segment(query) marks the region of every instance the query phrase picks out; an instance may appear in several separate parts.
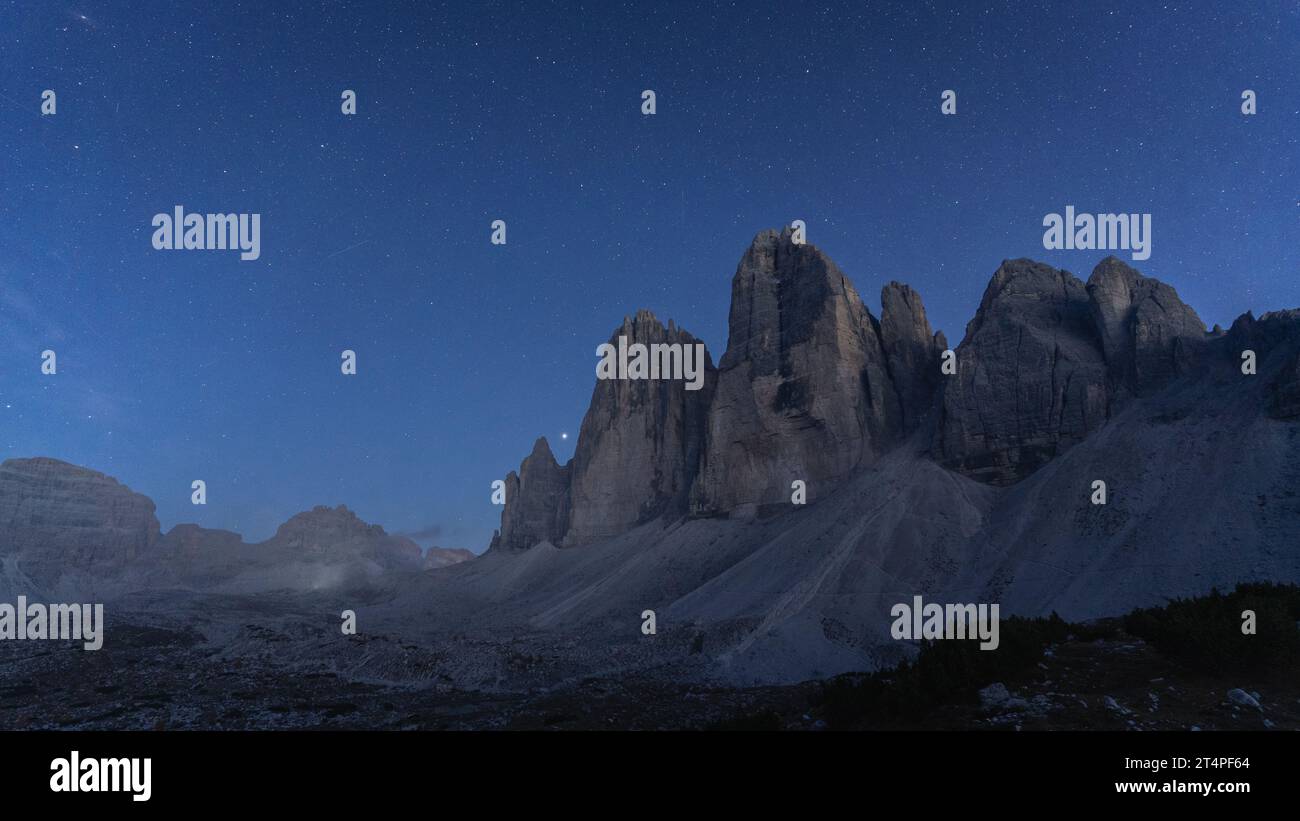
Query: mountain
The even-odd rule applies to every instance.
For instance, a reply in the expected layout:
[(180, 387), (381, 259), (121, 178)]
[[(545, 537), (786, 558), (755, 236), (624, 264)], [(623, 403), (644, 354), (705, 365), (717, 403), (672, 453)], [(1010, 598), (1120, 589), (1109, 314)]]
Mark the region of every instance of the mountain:
[(273, 537), (261, 543), (245, 544), (239, 534), (180, 524), (162, 537), (148, 586), (157, 586), (167, 582), (196, 589), (243, 593), (277, 590), (321, 591), (369, 585), (395, 573), (414, 572), (424, 566), (423, 550), (407, 537), (389, 534), (380, 526), (365, 522), (343, 504), (332, 508), (324, 505), (296, 514), (280, 526)]
[(1190, 372), (1205, 348), (1205, 325), (1192, 309), (1181, 302), (1173, 288), (1157, 280), (1147, 278), (1115, 257), (1108, 257), (1096, 267), (1086, 286), (1091, 311), (1111, 377), (1112, 390), (1146, 394), (1160, 389), (1177, 376)]
[(694, 391), (684, 378), (598, 380), (581, 426), (572, 467), (569, 523), (562, 543), (575, 546), (614, 536), (652, 518), (684, 514), (704, 443), (706, 418), (716, 382), (716, 372), (702, 342), (670, 321), (666, 327), (651, 313), (642, 309), (611, 335), (610, 344), (617, 346), (621, 337), (628, 344), (679, 346), (685, 356), (687, 349), (702, 350), (702, 384)]
[(804, 481), (812, 497), (877, 458), (901, 427), (902, 413), (898, 392), (891, 378), (878, 321), (869, 313), (850, 281), (827, 256), (810, 244), (795, 244), (790, 230), (760, 232), (742, 258), (733, 279), (727, 350), (719, 363), (718, 388), (708, 415), (707, 442), (692, 500), (696, 512), (721, 513), (741, 507), (789, 502), (793, 481)]
[(570, 467), (558, 465), (546, 439), (542, 437), (536, 440), (532, 452), (522, 463), (518, 473), (512, 471), (505, 478), (505, 500), (500, 529), (493, 539), (490, 548), (525, 549), (544, 541), (557, 543), (562, 541), (567, 529), (569, 504), (569, 483)]
[[(672, 509), (581, 544), (550, 538), (488, 554), (438, 586), (436, 618), (450, 618), (467, 601), (494, 601), (491, 626), (633, 637), (643, 608), (705, 648), (699, 674), (736, 682), (789, 681), (890, 664), (908, 651), (888, 636), (890, 607), (915, 595), (948, 602), (1001, 602), (1002, 613), (1094, 618), (1252, 580), (1300, 581), (1300, 553), (1293, 538), (1300, 512), (1300, 310), (1241, 317), (1228, 332), (1207, 329), (1173, 289), (1112, 257), (1100, 261), (1087, 281), (1030, 259), (1006, 260), (997, 268), (955, 354), (955, 373), (940, 370), (947, 340), (929, 326), (919, 294), (895, 281), (884, 285), (878, 322), (841, 271), (818, 248), (794, 243), (789, 232), (764, 231), (744, 254), (733, 279), (729, 338), (707, 415), (707, 434), (687, 514)], [(792, 504), (789, 487), (796, 478), (808, 482), (808, 505)], [(625, 508), (656, 509), (653, 492), (621, 499)], [(598, 463), (601, 445), (584, 430), (577, 448)], [(1256, 375), (1240, 369), (1247, 349), (1258, 358)], [(1107, 502), (1093, 504), (1097, 480), (1106, 484)], [(695, 671), (690, 654), (675, 660)]]
[(493, 548), (526, 549), (541, 541), (574, 546), (617, 535), (640, 523), (663, 516), (684, 515), (704, 446), (706, 417), (716, 383), (716, 373), (702, 342), (670, 321), (666, 327), (651, 312), (643, 310), (624, 320), (611, 336), (608, 344), (618, 345), (673, 346), (684, 356), (688, 346), (705, 352), (700, 358), (701, 384), (693, 391), (685, 379), (598, 379), (580, 429), (575, 457), (568, 465), (558, 465), (545, 438), (539, 438), (517, 472), (506, 477), (506, 504)]
[(87, 581), (94, 590), (96, 580), (119, 575), (131, 562), (151, 555), (160, 539), (160, 527), (153, 502), (106, 475), (51, 458), (9, 459), (0, 464), (0, 587), (21, 592), (26, 590), (56, 595), (71, 588), (82, 589), (81, 582)]
[[(1109, 257), (1086, 280), (1027, 258), (1001, 262), (956, 349), (930, 326), (920, 295), (900, 282), (883, 282), (878, 320), (834, 261), (785, 231), (763, 231), (744, 253), (733, 277), (728, 345), (716, 368), (704, 352), (697, 391), (680, 379), (597, 379), (572, 460), (561, 466), (543, 437), (507, 480), (500, 528), (485, 555), (457, 562), (361, 520), (345, 507), (319, 507), (291, 518), (265, 543), (247, 545), (238, 534), (181, 524), (161, 536), (151, 502), (105, 475), (50, 459), (11, 460), (0, 466), (0, 578), (10, 590), (127, 591), (168, 612), (232, 613), (231, 636), (275, 607), (303, 606), (299, 635), (320, 636), (320, 598), (341, 593), (370, 634), (397, 638), (369, 644), (364, 659), (340, 646), (328, 662), (337, 669), (409, 683), (431, 676), (465, 689), (526, 689), (592, 676), (655, 677), (729, 685), (790, 682), (888, 666), (916, 651), (890, 635), (891, 607), (899, 602), (998, 603), (1002, 616), (1059, 614), (1072, 621), (1108, 616), (1249, 581), (1300, 582), (1300, 309), (1245, 316), (1209, 331), (1172, 288)], [(693, 346), (701, 343), (686, 331), (640, 310), (613, 329), (610, 345)], [(280, 641), (274, 655), (290, 666), (318, 664), (319, 643)], [(431, 654), (422, 665), (407, 656), (407, 641)], [(656, 613), (657, 633), (641, 632), (646, 610)], [(791, 495), (795, 481), (806, 483), (807, 500)], [(261, 645), (247, 635), (232, 653)]]
[(469, 550), (462, 548), (444, 548), (437, 546), (431, 546), (425, 552), (422, 566), (426, 569), (437, 569), (450, 566), (474, 559), (476, 555)]
[[(67, 598), (111, 598), (134, 590), (185, 587), (242, 593), (269, 590), (321, 590), (372, 582), (394, 572), (419, 570), (426, 562), (420, 547), (405, 537), (388, 535), (382, 527), (364, 522), (345, 506), (316, 508), (293, 516), (267, 541), (249, 545), (236, 533), (183, 523), (162, 534), (152, 501), (102, 473), (50, 458), (9, 459), (0, 465), (0, 593)], [(446, 563), (459, 556), (449, 551)]]
[[(814, 246), (796, 243), (788, 230), (759, 232), (742, 258), (733, 277), (728, 347), (716, 370), (706, 358), (702, 390), (688, 390), (682, 381), (597, 380), (571, 464), (558, 465), (543, 438), (507, 482), (507, 497), (501, 527), (492, 547), (523, 550), (543, 541), (568, 548), (614, 537), (646, 521), (690, 515), (718, 515), (788, 503), (796, 479), (815, 496), (869, 464), (920, 422), (938, 387), (938, 360), (947, 343), (941, 334), (932, 334), (919, 294), (895, 282), (883, 289), (883, 322), (871, 315), (851, 283), (830, 258)], [(616, 329), (609, 342), (695, 345), (700, 341), (671, 322), (666, 327), (644, 309)]]
[(886, 354), (890, 377), (898, 394), (902, 416), (902, 427), (906, 433), (916, 429), (931, 410), (940, 382), (939, 364), (943, 353), (949, 348), (943, 332), (932, 332), (920, 295), (908, 285), (891, 281), (882, 288), (881, 296), (882, 308), (880, 327), (881, 342)]
[[(899, 445), (925, 424), (934, 425), (928, 455), (945, 468), (1003, 487), (1020, 481), (1093, 432), (1129, 401), (1158, 392), (1202, 362), (1212, 335), (1172, 288), (1109, 256), (1098, 265), (1086, 285), (1071, 274), (1027, 259), (1006, 260), (997, 268), (955, 354), (955, 373), (940, 371), (948, 340), (930, 328), (920, 294), (892, 280), (881, 289), (881, 320), (872, 315), (847, 277), (820, 249), (795, 240), (788, 229), (757, 234), (733, 275), (728, 345), (716, 371), (708, 370), (704, 390), (693, 394), (668, 381), (598, 380), (571, 464), (559, 466), (543, 439), (507, 483), (508, 494), (496, 547), (526, 549), (543, 541), (567, 548), (615, 536), (658, 516), (753, 514), (789, 506), (795, 481), (802, 481), (811, 499), (823, 495)], [(695, 340), (682, 330), (668, 331), (644, 310), (625, 322), (614, 334), (638, 341)]]
[(1004, 261), (997, 269), (957, 351), (957, 374), (943, 383), (935, 455), (946, 467), (995, 484), (1013, 484), (1055, 457), (1060, 451), (1083, 438), (1106, 419), (1110, 408), (1106, 363), (1093, 320), (1084, 284), (1068, 273), (1030, 260)]
[(410, 538), (387, 534), (383, 527), (365, 522), (343, 504), (333, 508), (321, 506), (297, 514), (281, 525), (271, 539), (258, 547), (265, 552), (280, 552), (305, 561), (332, 562), (366, 560), (383, 569), (412, 569), (421, 563), (424, 553)]

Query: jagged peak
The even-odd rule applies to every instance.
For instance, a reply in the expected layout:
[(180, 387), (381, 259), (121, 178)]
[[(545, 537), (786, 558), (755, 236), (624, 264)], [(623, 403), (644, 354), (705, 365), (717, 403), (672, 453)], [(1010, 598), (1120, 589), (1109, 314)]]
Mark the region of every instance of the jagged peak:
[(665, 326), (651, 310), (642, 308), (637, 310), (633, 316), (624, 316), (621, 324), (613, 332), (609, 338), (610, 343), (616, 343), (620, 336), (627, 337), (629, 342), (672, 342), (695, 343), (701, 341), (682, 326), (677, 324), (670, 318)]
[[(1117, 283), (1124, 288), (1127, 297), (1132, 298), (1142, 289), (1148, 289), (1148, 292), (1156, 294), (1156, 302), (1163, 310), (1183, 309), (1195, 316), (1195, 311), (1184, 303), (1174, 287), (1157, 278), (1143, 275), (1140, 271), (1114, 256), (1107, 256), (1095, 267), (1087, 283), (1087, 289), (1090, 296), (1101, 290), (1115, 290)], [(1204, 331), (1204, 324), (1197, 315), (1196, 320)]]
[(905, 310), (908, 315), (924, 320), (926, 316), (923, 299), (918, 291), (908, 284), (892, 280), (881, 287), (881, 315), (882, 321), (887, 314), (892, 314), (901, 309)]
[(881, 315), (879, 331), (887, 349), (898, 342), (898, 337), (906, 337), (912, 342), (937, 343), (942, 336), (941, 332), (935, 333), (930, 325), (921, 295), (909, 285), (891, 280), (881, 288)]
[(828, 255), (809, 243), (794, 244), (791, 230), (768, 229), (759, 233), (740, 259), (733, 277), (728, 320), (728, 342), (718, 368), (727, 369), (745, 360), (752, 361), (759, 372), (775, 372), (780, 366), (780, 350), (798, 343), (811, 334), (814, 325), (823, 321), (844, 322), (864, 333), (872, 333), (875, 319), (862, 301), (853, 284)]
[(891, 280), (882, 287), (882, 293), (886, 291), (898, 291), (905, 294), (920, 295), (913, 287), (906, 283), (895, 280)]
[(634, 338), (645, 335), (661, 335), (666, 330), (663, 324), (650, 309), (640, 308), (633, 314), (624, 316), (621, 325), (613, 332), (613, 338), (622, 335), (630, 335)]
[(789, 226), (784, 226), (780, 228), (769, 228), (758, 231), (755, 235), (750, 244), (750, 248), (771, 246), (779, 243), (783, 241), (789, 242), (793, 235), (793, 229)]
[(794, 243), (793, 238), (793, 229), (788, 226), (778, 229), (771, 228), (758, 231), (742, 257), (737, 273), (745, 267), (746, 261), (757, 259), (772, 259), (772, 267), (778, 267), (779, 260), (788, 255), (805, 255), (811, 259), (815, 259), (834, 267), (834, 263), (824, 251), (810, 242)]
[(1039, 300), (1021, 300), (1027, 305), (1040, 300), (1050, 313), (1050, 302), (1042, 297), (1050, 297), (1059, 302), (1068, 302), (1073, 300), (1086, 301), (1086, 291), (1083, 282), (1069, 272), (1029, 258), (1004, 259), (993, 274), (974, 315), (967, 325), (962, 345), (966, 344), (983, 325), (987, 316), (996, 309), (1000, 309), (1004, 301), (1031, 296)]
[(1232, 344), (1245, 345), (1249, 344), (1264, 349), (1270, 349), (1284, 340), (1294, 339), (1300, 336), (1300, 309), (1286, 309), (1277, 311), (1270, 311), (1256, 318), (1250, 309), (1236, 318), (1224, 336), (1232, 340)]
[(549, 444), (548, 439), (544, 436), (539, 436), (534, 443), (529, 459), (543, 458), (558, 466), (558, 463)]
[(1062, 298), (1067, 298), (1071, 290), (1077, 289), (1081, 297), (1085, 293), (1084, 284), (1070, 272), (1029, 258), (1003, 259), (991, 278), (975, 315), (974, 322), (996, 302), (1004, 297), (1019, 296), (1029, 293), (1058, 292)]
[(1026, 279), (1037, 282), (1064, 283), (1074, 282), (1083, 285), (1081, 281), (1070, 272), (1030, 258), (1023, 257), (1003, 260), (993, 275), (985, 295), (986, 300), (991, 292), (993, 296), (999, 295), (1009, 283)]
[(631, 317), (625, 316), (623, 321), (625, 326), (634, 324), (638, 325), (647, 324), (662, 327), (662, 324), (651, 309), (644, 308), (639, 308)]
[(1141, 279), (1145, 278), (1139, 271), (1114, 255), (1108, 255), (1096, 265), (1089, 279), (1089, 284), (1098, 279), (1114, 277), (1120, 277), (1126, 279)]
[(1257, 321), (1262, 322), (1300, 322), (1300, 308), (1294, 308), (1267, 312), (1261, 315)]

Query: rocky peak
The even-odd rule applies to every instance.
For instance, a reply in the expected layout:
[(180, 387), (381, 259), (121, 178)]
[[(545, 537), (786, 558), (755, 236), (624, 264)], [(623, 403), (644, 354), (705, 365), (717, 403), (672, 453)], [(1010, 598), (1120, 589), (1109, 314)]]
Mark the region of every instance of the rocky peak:
[(1281, 419), (1300, 419), (1300, 308), (1266, 313), (1257, 319), (1249, 311), (1237, 319), (1222, 339), (1221, 344), (1234, 372), (1234, 379), (1240, 371), (1242, 352), (1252, 349), (1256, 356), (1256, 372), (1261, 386), (1267, 386), (1267, 410), (1273, 417)]
[(810, 244), (794, 244), (789, 230), (759, 232), (743, 256), (733, 277), (728, 346), (719, 366), (718, 387), (710, 416), (703, 472), (692, 499), (698, 511), (727, 511), (742, 505), (788, 501), (792, 480), (805, 480), (813, 494), (873, 460), (898, 427), (901, 411), (880, 339), (880, 329), (849, 280), (823, 252)]
[(315, 506), (311, 510), (298, 513), (279, 526), (274, 539), (292, 544), (306, 545), (312, 542), (345, 541), (356, 538), (378, 538), (388, 535), (381, 525), (366, 523), (345, 505), (341, 504), (333, 508), (326, 506)]
[(1006, 484), (1019, 480), (1106, 420), (1109, 407), (1106, 367), (1084, 284), (1071, 274), (1028, 259), (1005, 260), (993, 276), (957, 353), (957, 375), (942, 377), (941, 419), (934, 452), (946, 466), (992, 484)]
[(1280, 348), (1287, 352), (1293, 345), (1300, 345), (1300, 308), (1268, 312), (1257, 318), (1249, 311), (1237, 318), (1223, 337), (1231, 351), (1231, 358), (1237, 360), (1240, 350), (1253, 349), (1261, 360)]
[(346, 506), (341, 504), (336, 507), (320, 506), (293, 516), (278, 528), (276, 534), (260, 547), (264, 553), (282, 552), (286, 558), (345, 562), (360, 559), (370, 559), (385, 565), (404, 566), (419, 563), (422, 555), (420, 548), (407, 537), (388, 535), (382, 526), (365, 522)]
[(1070, 273), (1027, 258), (1019, 258), (1002, 262), (991, 278), (979, 306), (966, 331), (968, 340), (987, 325), (1009, 320), (1023, 320), (1023, 325), (1050, 328), (1061, 325), (1084, 334), (1090, 322), (1088, 316), (1088, 298), (1084, 284)]
[(1140, 395), (1157, 389), (1187, 370), (1203, 350), (1206, 334), (1205, 325), (1192, 309), (1183, 303), (1173, 288), (1158, 280), (1146, 277), (1119, 259), (1109, 256), (1094, 269), (1087, 285), (1093, 315), (1113, 383), (1120, 388)]
[(882, 308), (880, 324), (880, 336), (889, 366), (889, 372), (898, 394), (902, 413), (902, 427), (906, 432), (914, 429), (922, 416), (933, 406), (935, 393), (939, 383), (941, 354), (949, 345), (942, 332), (933, 333), (920, 296), (911, 286), (892, 281), (882, 288), (881, 297)]
[(567, 527), (568, 511), (568, 466), (561, 467), (557, 462), (545, 437), (540, 437), (535, 441), (531, 454), (522, 461), (518, 474), (512, 471), (505, 479), (505, 502), (502, 513), (501, 528), (492, 541), (492, 548), (526, 549), (541, 541), (559, 542)]
[[(581, 426), (570, 474), (570, 515), (563, 543), (567, 547), (622, 533), (637, 524), (665, 514), (684, 514), (703, 450), (707, 416), (716, 381), (716, 370), (702, 342), (670, 321), (666, 328), (650, 311), (640, 310), (612, 333), (608, 344), (643, 345), (662, 363), (682, 362), (674, 367), (656, 366), (660, 377), (645, 379), (598, 379)], [(685, 362), (693, 363), (699, 389), (689, 389)]]
[[(933, 456), (945, 466), (991, 484), (1017, 482), (1104, 423), (1125, 397), (1156, 389), (1188, 368), (1211, 338), (1225, 346), (1246, 338), (1272, 345), (1278, 321), (1264, 329), (1252, 318), (1211, 336), (1173, 289), (1111, 257), (1099, 263), (1087, 286), (1070, 273), (1029, 259), (1004, 260), (993, 274), (958, 350), (956, 375), (944, 376), (939, 365), (949, 342), (931, 328), (919, 293), (894, 281), (881, 290), (881, 320), (871, 316), (848, 277), (816, 246), (795, 243), (790, 229), (761, 231), (744, 252), (732, 280), (728, 345), (715, 373), (709, 366), (703, 392), (684, 392), (679, 381), (598, 379), (572, 462), (563, 468), (539, 450), (507, 482), (510, 494), (494, 546), (526, 548), (543, 541), (569, 547), (617, 535), (646, 520), (687, 512), (708, 515), (789, 502), (792, 481), (804, 480), (811, 501), (865, 466), (934, 413)], [(641, 310), (616, 328), (610, 343), (696, 342), (688, 333)], [(1300, 360), (1278, 367), (1279, 379), (1294, 381), (1300, 397)], [(1300, 400), (1283, 399), (1277, 415), (1299, 412)]]

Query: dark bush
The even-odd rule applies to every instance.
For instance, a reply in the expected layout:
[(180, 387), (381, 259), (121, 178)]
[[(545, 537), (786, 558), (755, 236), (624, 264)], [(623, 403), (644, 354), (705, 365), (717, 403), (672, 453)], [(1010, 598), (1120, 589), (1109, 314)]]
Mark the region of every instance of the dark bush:
[(780, 716), (772, 710), (765, 710), (751, 715), (739, 715), (729, 719), (720, 720), (710, 725), (705, 729), (719, 731), (780, 731), (782, 727)]
[(1029, 619), (1014, 617), (1000, 620), (999, 647), (996, 651), (980, 650), (978, 641), (923, 641), (918, 658), (890, 670), (865, 675), (843, 676), (824, 682), (820, 700), (829, 726), (836, 730), (867, 724), (883, 726), (899, 721), (914, 722), (936, 707), (944, 704), (976, 701), (979, 689), (996, 681), (1014, 678), (1035, 666), (1048, 643), (1059, 642), (1083, 629), (1069, 624), (1054, 613), (1049, 618)]
[[(1223, 675), (1291, 669), (1300, 659), (1300, 631), (1296, 628), (1300, 615), (1300, 585), (1257, 583), (1240, 585), (1232, 592), (1225, 595), (1214, 589), (1206, 596), (1189, 599), (1177, 599), (1162, 607), (1138, 610), (1125, 617), (1124, 626), (1127, 631), (1143, 639), (1168, 656), (1202, 672)], [(1242, 634), (1242, 613), (1252, 609), (1256, 615), (1255, 635)]]

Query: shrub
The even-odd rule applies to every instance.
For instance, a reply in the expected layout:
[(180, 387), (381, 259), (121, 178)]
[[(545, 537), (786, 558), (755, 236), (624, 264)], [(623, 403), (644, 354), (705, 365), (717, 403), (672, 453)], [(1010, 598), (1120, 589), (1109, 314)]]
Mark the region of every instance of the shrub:
[(823, 683), (820, 702), (825, 712), (828, 725), (835, 730), (853, 727), (866, 722), (887, 725), (897, 720), (915, 721), (934, 708), (944, 704), (976, 701), (979, 689), (995, 681), (1014, 678), (1035, 665), (1049, 643), (1061, 641), (1082, 629), (1068, 624), (1054, 613), (1050, 617), (1035, 619), (1011, 617), (1000, 622), (999, 632), (1000, 644), (996, 651), (980, 650), (978, 641), (956, 641), (946, 640), (922, 642), (916, 661), (903, 663), (894, 669), (864, 675), (842, 676)]
[[(1300, 660), (1300, 631), (1296, 628), (1300, 615), (1300, 585), (1256, 583), (1239, 585), (1232, 593), (1222, 594), (1216, 589), (1206, 596), (1187, 599), (1177, 599), (1162, 607), (1137, 610), (1124, 618), (1126, 631), (1147, 641), (1163, 653), (1199, 671), (1217, 675), (1225, 675), (1289, 669)], [(1256, 613), (1256, 633), (1251, 635), (1242, 634), (1242, 613), (1246, 609)]]

